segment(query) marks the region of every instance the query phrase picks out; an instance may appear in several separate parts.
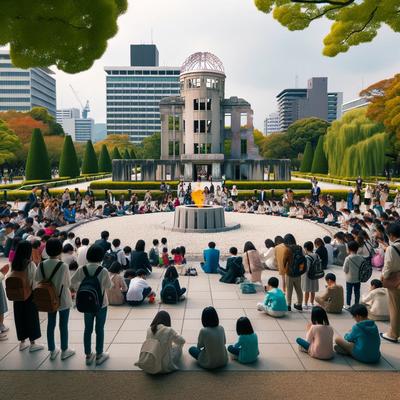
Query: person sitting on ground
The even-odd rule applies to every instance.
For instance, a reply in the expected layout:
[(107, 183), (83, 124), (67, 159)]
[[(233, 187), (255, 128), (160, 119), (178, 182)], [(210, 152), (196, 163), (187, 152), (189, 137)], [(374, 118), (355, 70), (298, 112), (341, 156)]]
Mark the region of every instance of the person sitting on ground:
[(101, 234), (101, 239), (96, 240), (94, 244), (99, 245), (103, 248), (104, 252), (105, 253), (111, 249), (111, 244), (108, 240), (110, 235), (108, 231), (102, 231)]
[(167, 268), (170, 264), (170, 259), (168, 254), (168, 250), (167, 247), (164, 247), (162, 250), (162, 254), (161, 258), (162, 262), (161, 265)]
[(227, 351), (225, 346), (226, 344), (226, 340), (225, 331), (223, 327), (219, 325), (219, 318), (215, 308), (210, 306), (205, 308), (202, 313), (202, 317), (201, 318), (203, 327), (199, 333), (197, 346), (193, 346), (189, 348), (189, 354), (196, 359), (200, 367), (207, 369), (211, 369), (220, 368), (226, 366), (228, 359)]
[(261, 276), (263, 268), (262, 262), (260, 254), (256, 249), (253, 243), (249, 241), (247, 241), (244, 246), (244, 252), (243, 259), (244, 265), (246, 272), (250, 274), (251, 282), (261, 282)]
[(179, 276), (175, 266), (169, 266), (165, 272), (164, 278), (162, 282), (162, 287), (160, 297), (161, 295), (161, 300), (165, 303), (170, 303), (170, 290), (169, 286), (171, 286), (175, 289), (176, 293), (176, 297), (177, 301), (184, 299), (184, 293), (186, 292), (186, 288), (181, 288), (179, 281)]
[(265, 241), (265, 245), (267, 249), (267, 250), (264, 254), (264, 262), (266, 266), (267, 269), (272, 270), (277, 270), (277, 263), (275, 255), (275, 243), (270, 239), (266, 239)]
[(124, 255), (127, 261), (126, 267), (127, 269), (130, 264), (131, 258), (131, 256), (132, 250), (130, 246), (125, 246), (123, 249)]
[(142, 304), (147, 297), (150, 303), (153, 303), (155, 298), (155, 294), (152, 290), (146, 280), (147, 271), (143, 269), (140, 269), (136, 271), (137, 276), (130, 280), (129, 288), (126, 297), (127, 303), (132, 306), (138, 306)]
[(267, 286), (265, 287), (266, 293), (265, 298), (263, 303), (258, 303), (256, 308), (260, 311), (264, 311), (270, 316), (279, 318), (284, 316), (288, 313), (288, 308), (285, 295), (283, 291), (279, 287), (279, 279), (275, 277), (269, 278)]
[[(132, 279), (136, 277), (137, 275), (136, 271), (131, 269), (126, 269), (123, 276), (127, 288), (129, 288), (130, 283)], [(126, 299), (126, 292), (125, 294), (125, 301)]]
[(159, 266), (159, 261), (160, 257), (159, 250), (159, 243), (158, 239), (154, 239), (153, 242), (153, 246), (149, 253), (149, 257), (150, 263), (153, 267)]
[(229, 251), (230, 255), (227, 260), (225, 269), (221, 267), (217, 271), (223, 276), (220, 278), (220, 282), (233, 284), (238, 283), (238, 280), (244, 278), (244, 272), (245, 272), (241, 256), (237, 256), (238, 250), (236, 247), (231, 247)]
[(183, 258), (181, 253), (181, 249), (182, 248), (178, 247), (174, 249), (173, 258), (173, 264), (176, 266), (181, 266), (183, 263)]
[[(171, 318), (168, 312), (164, 311), (159, 311), (156, 315), (147, 331), (146, 340), (156, 340), (161, 344), (156, 348), (160, 351), (152, 354), (160, 365), (159, 374), (166, 374), (179, 370), (178, 364), (182, 354), (182, 348), (185, 343), (185, 339), (176, 332), (171, 326)], [(140, 361), (134, 365), (140, 366)]]
[(205, 273), (208, 273), (213, 274), (218, 273), (218, 268), (220, 267), (219, 263), (220, 251), (214, 247), (216, 247), (216, 246), (215, 242), (209, 242), (208, 247), (208, 248), (203, 251), (204, 262), (201, 263), (201, 267)]
[(336, 265), (343, 266), (345, 258), (347, 257), (347, 249), (345, 241), (345, 237), (343, 232), (337, 232), (334, 236), (334, 240), (333, 244), (334, 250), (334, 265)]
[(354, 304), (349, 310), (356, 323), (350, 332), (345, 334), (343, 338), (338, 336), (335, 340), (334, 350), (339, 354), (348, 355), (361, 362), (366, 363), (377, 363), (380, 359), (381, 355), (380, 350), (380, 338), (378, 328), (375, 322), (368, 319), (368, 310), (363, 304)]
[(343, 308), (344, 302), (344, 292), (342, 286), (336, 284), (336, 276), (332, 273), (327, 273), (325, 279), (327, 284), (325, 292), (321, 295), (316, 295), (315, 298), (316, 303), (320, 305), (328, 313), (341, 313)]
[(247, 317), (242, 317), (237, 320), (236, 327), (236, 332), (239, 337), (237, 343), (233, 345), (228, 345), (228, 352), (232, 354), (234, 359), (236, 359), (239, 363), (246, 364), (252, 363), (256, 361), (259, 355), (258, 341), (258, 337), (254, 332), (252, 325), (250, 321)]
[(138, 240), (136, 244), (135, 249), (131, 254), (130, 269), (139, 270), (139, 269), (147, 271), (147, 275), (151, 274), (152, 270), (152, 267), (148, 258), (148, 256), (146, 252), (145, 251), (145, 241), (143, 240)]
[(370, 283), (370, 289), (368, 293), (362, 296), (362, 300), (361, 303), (365, 305), (368, 311), (369, 319), (377, 321), (389, 321), (389, 310), (387, 289), (383, 288), (382, 281), (377, 279), (373, 279)]
[(107, 294), (110, 305), (121, 305), (125, 303), (125, 299), (126, 293), (128, 289), (127, 285), (124, 279), (120, 274), (123, 269), (122, 265), (118, 261), (114, 261), (111, 265), (108, 271), (112, 285), (111, 289), (107, 289)]
[(312, 308), (311, 321), (307, 326), (306, 340), (297, 337), (296, 342), (299, 346), (300, 351), (308, 353), (311, 357), (323, 360), (328, 360), (333, 358), (333, 337), (334, 333), (333, 329), (329, 324), (329, 320), (326, 312), (322, 307), (316, 306)]

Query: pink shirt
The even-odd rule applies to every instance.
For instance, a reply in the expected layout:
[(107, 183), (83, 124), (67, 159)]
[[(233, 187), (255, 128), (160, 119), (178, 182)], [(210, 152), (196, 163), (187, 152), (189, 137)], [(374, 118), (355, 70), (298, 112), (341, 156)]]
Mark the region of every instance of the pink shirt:
[(310, 343), (310, 348), (309, 346), (308, 352), (310, 356), (319, 359), (331, 359), (333, 356), (333, 337), (334, 333), (332, 327), (328, 325), (312, 325), (308, 331), (306, 336), (306, 340)]

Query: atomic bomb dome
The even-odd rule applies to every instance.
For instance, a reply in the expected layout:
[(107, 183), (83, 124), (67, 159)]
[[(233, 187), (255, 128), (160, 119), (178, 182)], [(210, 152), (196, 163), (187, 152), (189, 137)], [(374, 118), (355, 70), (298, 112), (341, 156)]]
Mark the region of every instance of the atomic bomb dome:
[(181, 68), (181, 74), (192, 72), (213, 72), (223, 74), (225, 74), (224, 68), (223, 64), (219, 58), (213, 54), (208, 52), (196, 52), (188, 57), (184, 62)]

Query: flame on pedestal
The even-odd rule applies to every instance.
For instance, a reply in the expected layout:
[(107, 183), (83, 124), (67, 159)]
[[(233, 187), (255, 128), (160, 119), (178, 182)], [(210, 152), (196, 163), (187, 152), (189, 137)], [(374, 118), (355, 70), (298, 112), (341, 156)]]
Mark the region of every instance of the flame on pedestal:
[(193, 201), (197, 207), (202, 207), (204, 206), (205, 198), (203, 191), (201, 189), (197, 189), (199, 190), (196, 190), (191, 193), (191, 197)]

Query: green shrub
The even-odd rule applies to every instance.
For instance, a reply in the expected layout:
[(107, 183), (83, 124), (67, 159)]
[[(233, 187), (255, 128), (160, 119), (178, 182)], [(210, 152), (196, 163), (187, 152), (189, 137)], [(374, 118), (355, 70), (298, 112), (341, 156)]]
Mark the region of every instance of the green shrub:
[(115, 146), (113, 149), (111, 156), (111, 158), (112, 160), (117, 159), (121, 159), (123, 158), (120, 153), (118, 147)]
[(27, 157), (26, 168), (25, 174), (27, 180), (47, 180), (51, 179), (51, 170), (50, 163), (46, 146), (43, 137), (41, 130), (36, 127), (33, 131), (30, 145)]
[(111, 172), (112, 170), (112, 162), (106, 145), (104, 144), (103, 143), (101, 150), (98, 163), (99, 165), (99, 172)]
[(310, 172), (311, 170), (313, 159), (313, 150), (312, 146), (310, 142), (307, 142), (306, 146), (304, 151), (303, 158), (300, 168), (300, 171), (303, 172)]
[[(126, 190), (130, 189), (141, 190), (159, 190), (161, 182), (153, 181), (143, 181), (121, 182), (113, 181), (109, 180), (111, 181), (107, 181), (91, 182), (90, 186), (92, 190), (106, 189), (114, 191), (115, 190)], [(168, 181), (168, 185), (169, 184), (172, 190), (176, 190), (179, 183), (178, 181)]]
[(74, 178), (80, 176), (80, 169), (78, 160), (74, 145), (71, 136), (67, 135), (65, 137), (62, 151), (59, 164), (59, 172), (60, 176), (62, 176)]
[(328, 162), (324, 152), (324, 148), (323, 145), (324, 141), (324, 137), (325, 136), (321, 135), (318, 140), (318, 142), (314, 155), (311, 170), (312, 173), (320, 173), (324, 174), (328, 173)]
[(85, 153), (83, 158), (82, 171), (83, 174), (91, 174), (98, 173), (98, 162), (97, 157), (92, 143), (89, 139), (86, 144)]

